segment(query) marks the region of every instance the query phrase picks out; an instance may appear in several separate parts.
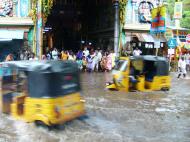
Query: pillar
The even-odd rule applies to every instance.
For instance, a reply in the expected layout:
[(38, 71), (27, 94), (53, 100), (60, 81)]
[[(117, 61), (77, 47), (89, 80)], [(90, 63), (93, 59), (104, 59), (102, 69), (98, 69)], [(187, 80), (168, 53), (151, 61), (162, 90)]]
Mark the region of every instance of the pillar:
[(119, 0), (112, 0), (113, 5), (115, 14), (114, 21), (114, 52), (116, 53), (116, 57), (120, 56), (119, 55), (119, 25), (120, 27), (119, 22)]
[(37, 21), (36, 26), (36, 30), (37, 28), (36, 33), (36, 53), (35, 53), (38, 58), (40, 59), (43, 53), (42, 54), (43, 49), (42, 51), (43, 45), (43, 28), (42, 13), (42, 0), (37, 0), (37, 18), (36, 23)]

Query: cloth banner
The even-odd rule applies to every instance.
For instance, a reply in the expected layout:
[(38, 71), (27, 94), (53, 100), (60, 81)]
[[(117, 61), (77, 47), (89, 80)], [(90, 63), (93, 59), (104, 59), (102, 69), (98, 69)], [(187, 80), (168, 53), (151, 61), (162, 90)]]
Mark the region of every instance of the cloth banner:
[(190, 43), (185, 43), (185, 44), (184, 48), (190, 50)]
[(165, 6), (161, 6), (161, 7), (154, 8), (151, 12), (152, 19), (151, 23), (151, 27), (150, 32), (154, 34), (161, 33), (167, 32), (166, 31), (166, 26), (165, 22), (166, 14), (166, 8)]

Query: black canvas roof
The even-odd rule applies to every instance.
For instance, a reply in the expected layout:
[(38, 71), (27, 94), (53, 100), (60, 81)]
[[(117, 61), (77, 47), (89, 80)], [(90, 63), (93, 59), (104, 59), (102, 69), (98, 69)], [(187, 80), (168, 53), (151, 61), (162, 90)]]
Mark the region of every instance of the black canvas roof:
[(1, 66), (5, 67), (16, 68), (20, 70), (29, 71), (39, 72), (44, 73), (53, 72), (70, 71), (74, 71), (78, 69), (77, 64), (75, 62), (71, 61), (54, 60), (40, 61), (31, 61), (27, 60), (25, 61), (16, 61), (4, 62), (0, 63)]
[(140, 56), (131, 56), (130, 59), (135, 60), (136, 59), (140, 59), (150, 61), (166, 61), (168, 60), (164, 57), (151, 55), (142, 55)]

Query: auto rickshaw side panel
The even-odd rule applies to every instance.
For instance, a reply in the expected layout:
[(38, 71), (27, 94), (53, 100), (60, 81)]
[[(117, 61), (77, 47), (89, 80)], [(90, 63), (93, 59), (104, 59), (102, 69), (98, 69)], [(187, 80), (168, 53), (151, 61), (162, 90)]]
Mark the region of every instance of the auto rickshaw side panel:
[(33, 121), (41, 121), (48, 125), (62, 123), (66, 121), (71, 120), (84, 114), (85, 114), (84, 103), (82, 98), (80, 94), (81, 89), (80, 87), (80, 83), (78, 69), (76, 71), (74, 67), (74, 69), (67, 69), (66, 71), (52, 72), (28, 72), (28, 79), (29, 97), (26, 98), (25, 103), (25, 110), (24, 112), (26, 121), (32, 122)]
[(171, 87), (171, 82), (170, 84), (171, 80), (171, 77), (169, 76), (156, 76), (154, 77), (152, 82), (150, 81), (146, 81), (145, 83), (145, 87), (146, 89), (155, 90), (163, 90), (161, 89), (165, 90), (169, 90)]
[(129, 90), (129, 68), (130, 64), (129, 59), (128, 57), (121, 57), (119, 61), (116, 64), (116, 66), (112, 73), (113, 75), (113, 82), (116, 87), (117, 90), (128, 92)]
[(1, 65), (0, 68), (0, 106), (1, 112), (9, 114), (11, 111), (11, 105), (13, 98), (15, 94), (16, 86), (16, 75), (15, 71), (10, 68), (7, 66), (5, 66), (5, 67)]
[(69, 94), (65, 96), (56, 98), (42, 98), (40, 99), (27, 97), (25, 101), (25, 106), (24, 115), (25, 113), (24, 119), (29, 122), (40, 121), (44, 122), (47, 125), (58, 124), (63, 123), (65, 122), (81, 116), (85, 114), (85, 110), (84, 101), (80, 94), (81, 93), (72, 93), (74, 94)]

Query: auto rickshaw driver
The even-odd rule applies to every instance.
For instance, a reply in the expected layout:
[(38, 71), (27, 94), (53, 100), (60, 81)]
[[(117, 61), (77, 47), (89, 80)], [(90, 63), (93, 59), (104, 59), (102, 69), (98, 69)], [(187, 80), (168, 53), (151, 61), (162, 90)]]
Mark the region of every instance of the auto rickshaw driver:
[(130, 67), (129, 80), (130, 81), (129, 86), (130, 91), (131, 90), (135, 89), (135, 86), (137, 82), (137, 78), (136, 80), (137, 77), (135, 73), (135, 69), (133, 65), (132, 64), (131, 62)]

